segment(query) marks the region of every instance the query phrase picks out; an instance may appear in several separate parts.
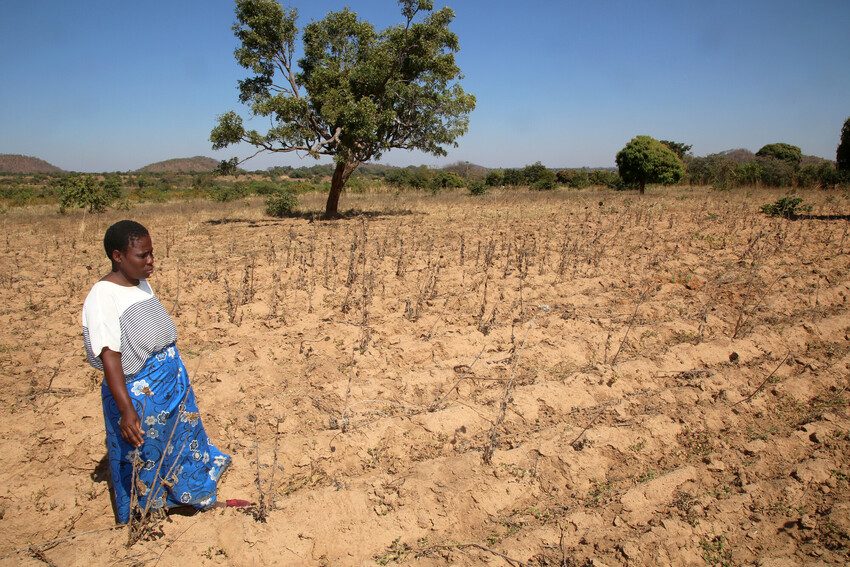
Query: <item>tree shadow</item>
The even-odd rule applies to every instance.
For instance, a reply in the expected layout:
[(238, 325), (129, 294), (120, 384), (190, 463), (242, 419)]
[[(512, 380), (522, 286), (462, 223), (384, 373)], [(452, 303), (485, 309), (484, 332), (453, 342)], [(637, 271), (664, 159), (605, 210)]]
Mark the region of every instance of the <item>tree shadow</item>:
[(836, 221), (841, 220), (850, 221), (850, 214), (836, 214), (832, 215), (816, 214), (801, 214), (795, 216), (790, 219), (793, 220), (813, 220)]
[(421, 214), (408, 209), (388, 211), (375, 211), (352, 209), (339, 213), (330, 219), (319, 213), (311, 212), (295, 213), (279, 218), (255, 219), (233, 218), (212, 219), (204, 222), (210, 225), (244, 224), (251, 228), (284, 224), (287, 220), (298, 219), (307, 220), (308, 222), (365, 219), (371, 220), (383, 218), (388, 218)]

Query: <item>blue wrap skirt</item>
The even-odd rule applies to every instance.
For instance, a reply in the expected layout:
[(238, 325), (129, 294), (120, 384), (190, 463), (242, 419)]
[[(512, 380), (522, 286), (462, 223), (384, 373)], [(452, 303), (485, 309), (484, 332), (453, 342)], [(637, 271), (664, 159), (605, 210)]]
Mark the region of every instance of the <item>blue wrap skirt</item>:
[(186, 370), (175, 344), (151, 355), (139, 372), (127, 378), (126, 387), (144, 430), (144, 443), (137, 449), (121, 438), (119, 424), (120, 412), (105, 380), (102, 385), (102, 397), (106, 431), (106, 442), (118, 523), (127, 523), (130, 517), (131, 499), (134, 490), (140, 510), (189, 505), (202, 510), (211, 506), (216, 502), (217, 483), (224, 470), (229, 466), (231, 458), (215, 447), (209, 440), (201, 422), (199, 412)]

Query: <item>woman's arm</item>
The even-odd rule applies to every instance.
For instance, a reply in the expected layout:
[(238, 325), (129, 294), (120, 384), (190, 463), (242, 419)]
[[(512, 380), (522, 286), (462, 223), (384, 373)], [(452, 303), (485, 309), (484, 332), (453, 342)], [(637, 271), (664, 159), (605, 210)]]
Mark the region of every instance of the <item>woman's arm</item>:
[(141, 446), (144, 441), (143, 437), (144, 433), (141, 427), (141, 423), (126, 388), (125, 377), (121, 361), (121, 353), (104, 348), (100, 356), (102, 361), (107, 384), (121, 414), (119, 425), (121, 435), (127, 442), (136, 447)]

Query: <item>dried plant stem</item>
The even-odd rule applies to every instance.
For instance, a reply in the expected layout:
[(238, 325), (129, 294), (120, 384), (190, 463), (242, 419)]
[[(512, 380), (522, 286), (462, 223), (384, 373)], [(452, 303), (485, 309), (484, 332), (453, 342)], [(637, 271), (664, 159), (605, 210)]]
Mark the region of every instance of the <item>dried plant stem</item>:
[(428, 408), (429, 413), (430, 412), (436, 411), (446, 398), (457, 389), (460, 383), (465, 379), (470, 377), (464, 373), (471, 370), (472, 366), (479, 360), (485, 350), (487, 345), (485, 345), (473, 361), (469, 365), (464, 368), (461, 366), (456, 368), (461, 368), (461, 376), (456, 381), (451, 388), (438, 399), (433, 402)]
[(275, 475), (278, 465), (278, 456), (281, 418), (277, 418), (275, 426), (275, 437), (273, 453), (272, 471), (264, 489), (263, 485), (260, 464), (259, 440), (256, 429), (257, 420), (254, 421), (255, 452), (256, 458), (256, 470), (255, 483), (258, 493), (258, 502), (256, 507), (252, 511), (254, 519), (259, 522), (264, 523), (267, 521), (268, 515), (274, 508), (274, 488)]
[(509, 556), (493, 549), (477, 543), (464, 543), (460, 544), (434, 545), (419, 549), (415, 552), (417, 556), (426, 555), (435, 551), (450, 550), (464, 550), (472, 548), (494, 555), (502, 559), (513, 567), (522, 567), (523, 563), (519, 560), (512, 558)]
[(60, 544), (83, 536), (117, 530), (124, 528), (124, 525), (118, 524), (110, 526), (79, 532), (69, 534), (65, 536), (37, 544), (30, 545), (23, 547), (17, 548), (4, 555), (0, 556), (0, 560), (8, 558), (18, 554), (25, 553), (31, 554), (34, 550), (42, 553)]
[[(137, 488), (139, 466), (142, 464), (137, 452), (134, 458), (131, 485), (130, 517), (128, 525), (128, 536), (127, 547), (131, 546), (138, 541), (144, 538), (154, 531), (155, 520), (152, 516), (151, 511), (153, 504), (157, 499), (159, 494), (164, 494), (165, 490), (164, 485), (172, 474), (185, 448), (185, 442), (178, 453), (164, 478), (160, 476), (163, 464), (168, 453), (168, 449), (172, 447), (172, 441), (182, 414), (185, 410), (179, 410), (184, 405), (192, 388), (187, 389), (178, 407), (178, 412), (174, 417), (174, 424), (167, 440), (160, 458), (150, 487), (147, 487), (147, 497), (144, 509), (139, 511)], [(139, 420), (144, 420), (145, 404)]]
[(498, 432), (499, 428), (504, 421), (509, 403), (510, 403), (516, 374), (516, 369), (519, 359), (519, 355), (526, 341), (528, 332), (535, 322), (533, 318), (529, 323), (522, 341), (518, 347), (514, 349), (509, 379), (507, 383), (501, 400), (499, 406), (499, 412), (491, 427), (488, 437), (488, 441), (483, 453), (483, 461), (486, 465), (491, 463), (495, 448), (498, 443)]
[(628, 337), (628, 335), (633, 325), (639, 309), (647, 297), (649, 289), (647, 289), (640, 296), (633, 313), (628, 323), (626, 330), (618, 348), (611, 360), (610, 364), (614, 365), (622, 350)]
[(575, 449), (577, 448), (576, 444), (577, 444), (586, 431), (592, 427), (595, 423), (603, 414), (608, 407), (607, 404), (602, 407), (579, 433), (569, 444)]
[(746, 402), (750, 400), (761, 391), (764, 387), (775, 374), (788, 359), (790, 355), (790, 350), (782, 360), (777, 366), (759, 385), (754, 391), (744, 398), (732, 405), (734, 406)]

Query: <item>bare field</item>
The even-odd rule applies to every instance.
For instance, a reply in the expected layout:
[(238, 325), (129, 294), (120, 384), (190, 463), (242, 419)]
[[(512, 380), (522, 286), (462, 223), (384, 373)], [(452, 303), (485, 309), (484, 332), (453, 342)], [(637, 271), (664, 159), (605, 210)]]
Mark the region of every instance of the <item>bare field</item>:
[[(850, 196), (841, 192), (801, 193), (821, 218), (794, 221), (766, 218), (757, 207), (781, 195), (772, 191), (730, 192), (678, 188), (645, 195), (609, 192), (495, 193), (484, 197), (344, 195), (342, 204), (364, 212), (336, 222), (266, 218), (259, 202), (141, 205), (126, 213), (58, 216), (48, 209), (13, 210), (3, 215), (0, 266), (0, 563), (12, 565), (479, 565), (844, 565), (850, 560), (850, 303), (850, 221), (826, 217), (850, 213)], [(257, 471), (270, 512), (265, 523), (234, 509), (170, 516), (159, 537), (125, 548), (126, 532), (106, 529), (113, 523), (105, 478), (100, 376), (84, 362), (79, 313), (88, 288), (109, 269), (100, 242), (107, 225), (126, 216), (150, 228), (158, 261), (151, 283), (177, 324), (181, 348), (210, 438), (234, 457), (218, 497), (258, 500)], [(305, 209), (321, 210), (322, 195), (308, 196)]]

